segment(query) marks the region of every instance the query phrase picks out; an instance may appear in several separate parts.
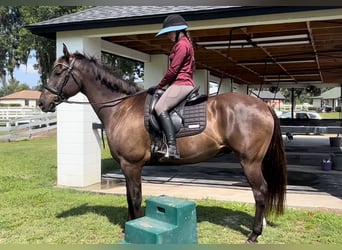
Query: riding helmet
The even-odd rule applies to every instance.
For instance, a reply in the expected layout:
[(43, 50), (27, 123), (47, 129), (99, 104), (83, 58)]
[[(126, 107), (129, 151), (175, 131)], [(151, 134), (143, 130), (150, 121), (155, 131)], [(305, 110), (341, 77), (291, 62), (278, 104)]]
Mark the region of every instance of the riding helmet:
[(184, 30), (188, 28), (188, 26), (185, 20), (181, 15), (177, 14), (173, 14), (166, 17), (163, 23), (163, 27), (162, 28), (156, 36), (159, 36), (165, 34), (169, 32), (175, 31), (179, 31)]

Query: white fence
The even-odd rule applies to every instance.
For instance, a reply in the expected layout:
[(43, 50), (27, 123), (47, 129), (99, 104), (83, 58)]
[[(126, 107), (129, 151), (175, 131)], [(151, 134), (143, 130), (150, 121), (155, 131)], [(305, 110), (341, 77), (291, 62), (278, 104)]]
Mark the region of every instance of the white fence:
[(21, 139), (30, 138), (34, 135), (41, 133), (45, 133), (55, 129), (57, 126), (57, 113), (39, 113), (41, 114), (30, 116), (26, 116), (18, 117), (11, 119), (0, 119), (0, 140), (12, 141), (14, 140)]
[(38, 115), (44, 113), (38, 108), (20, 107), (0, 107), (0, 120), (6, 120), (24, 117), (28, 117)]
[[(317, 107), (312, 106), (314, 105), (306, 104), (297, 104), (296, 106), (295, 104), (294, 111), (303, 111), (311, 109), (315, 109), (316, 108), (317, 110)], [(283, 104), (279, 106), (276, 105), (274, 108), (277, 110), (284, 112), (290, 112), (292, 108), (292, 105), (290, 104)]]

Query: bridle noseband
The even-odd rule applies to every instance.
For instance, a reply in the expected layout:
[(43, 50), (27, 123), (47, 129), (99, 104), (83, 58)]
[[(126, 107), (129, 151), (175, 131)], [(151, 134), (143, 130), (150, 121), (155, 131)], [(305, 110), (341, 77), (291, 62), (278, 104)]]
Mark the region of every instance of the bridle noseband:
[(55, 89), (46, 85), (42, 86), (45, 87), (43, 88), (54, 94), (59, 97), (59, 101), (63, 101), (67, 100), (67, 98), (63, 93), (63, 89), (66, 85), (68, 82), (70, 78), (71, 75), (74, 79), (74, 77), (72, 73), (73, 68), (76, 60), (76, 58), (73, 58), (72, 62), (68, 65), (63, 63), (57, 63), (54, 67), (52, 71), (53, 72), (56, 68), (56, 67), (60, 65), (66, 68), (67, 68), (67, 73), (62, 84), (61, 88), (58, 90)]

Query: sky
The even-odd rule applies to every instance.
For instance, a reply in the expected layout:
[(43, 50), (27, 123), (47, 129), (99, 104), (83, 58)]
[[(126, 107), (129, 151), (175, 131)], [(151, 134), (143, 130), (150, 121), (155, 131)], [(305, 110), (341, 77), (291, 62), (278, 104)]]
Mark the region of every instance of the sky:
[(14, 71), (14, 75), (15, 79), (19, 81), (21, 83), (26, 83), (31, 88), (33, 88), (39, 85), (40, 80), (40, 76), (37, 69), (36, 71), (33, 66), (36, 62), (36, 60), (34, 56), (32, 56), (32, 57), (28, 59), (28, 61), (27, 65), (20, 65), (20, 67), (15, 69)]

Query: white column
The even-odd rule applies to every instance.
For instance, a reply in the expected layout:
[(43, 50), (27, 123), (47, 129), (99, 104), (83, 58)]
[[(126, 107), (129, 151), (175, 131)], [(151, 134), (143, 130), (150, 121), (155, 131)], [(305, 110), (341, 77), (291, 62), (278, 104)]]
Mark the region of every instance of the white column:
[(144, 88), (147, 89), (150, 87), (157, 85), (161, 80), (165, 74), (168, 68), (168, 56), (166, 55), (161, 54), (157, 55), (151, 55), (150, 57), (150, 61), (144, 63)]
[(239, 84), (233, 83), (233, 92), (238, 92), (244, 94), (248, 94), (247, 91), (247, 85), (245, 84)]
[(219, 90), (219, 94), (230, 92), (233, 92), (232, 80), (229, 78), (225, 78), (223, 79), (222, 80), (221, 85)]
[[(95, 113), (89, 104), (60, 104), (57, 109), (58, 122), (57, 131), (57, 185), (61, 186), (82, 187), (94, 184), (101, 181), (101, 139), (98, 131), (92, 129), (92, 124), (99, 121)], [(96, 57), (100, 59), (101, 51), (100, 38), (87, 38), (77, 37), (74, 33), (73, 37), (64, 36), (60, 33), (57, 37), (57, 57), (62, 55), (63, 42), (67, 45), (70, 53), (78, 51), (87, 55)], [(82, 94), (78, 94), (69, 100), (85, 102), (89, 100)]]
[(208, 89), (210, 73), (208, 70), (200, 69), (202, 70), (196, 70), (194, 76), (194, 80), (195, 86), (200, 86), (199, 94), (208, 94)]

